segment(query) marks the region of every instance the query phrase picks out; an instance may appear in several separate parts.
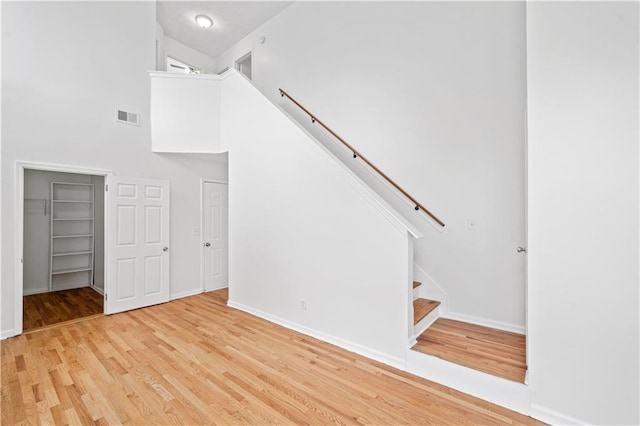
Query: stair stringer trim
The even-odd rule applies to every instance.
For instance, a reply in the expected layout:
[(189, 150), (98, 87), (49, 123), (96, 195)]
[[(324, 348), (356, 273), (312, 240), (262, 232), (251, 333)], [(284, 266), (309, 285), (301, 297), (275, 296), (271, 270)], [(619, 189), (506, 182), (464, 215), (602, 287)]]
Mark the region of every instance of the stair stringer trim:
[[(423, 238), (424, 234), (407, 219), (404, 215), (391, 205), (383, 198), (366, 182), (354, 172), (339, 158), (330, 151), (316, 136), (311, 133), (281, 106), (273, 102), (250, 80), (235, 70), (229, 70), (221, 76), (223, 87), (222, 102), (224, 105), (224, 86), (227, 82), (240, 81), (253, 91), (256, 96), (283, 115), (287, 120), (307, 137), (309, 141), (313, 142), (325, 156), (331, 159), (334, 163), (346, 176), (351, 185), (355, 188), (399, 230), (402, 232), (408, 232), (413, 238), (418, 239)], [(224, 118), (221, 122), (222, 129), (221, 129), (222, 151), (229, 151), (229, 145), (225, 136), (225, 125)]]
[(447, 316), (449, 312), (449, 297), (447, 292), (427, 273), (417, 264), (414, 261), (413, 266), (413, 274), (414, 280), (421, 282), (423, 284), (418, 289), (419, 298), (424, 298), (439, 301), (440, 305), (438, 306), (439, 316)]
[(434, 309), (426, 316), (419, 321), (419, 322), (414, 325), (414, 334), (412, 338), (412, 346), (417, 343), (417, 338), (429, 328), (440, 316), (439, 312), (440, 306), (439, 306)]
[[(356, 174), (360, 173), (367, 178), (362, 178), (369, 186), (386, 200), (393, 199), (394, 203), (390, 203), (396, 210), (400, 211), (400, 205), (404, 206), (412, 211), (415, 206), (390, 183), (370, 167), (363, 162), (356, 162), (351, 166)], [(418, 214), (415, 225), (420, 228), (426, 223), (439, 233), (443, 233), (446, 229), (437, 223), (433, 218), (426, 214)], [(318, 126), (317, 134), (326, 139), (326, 143), (334, 145), (334, 148), (344, 150), (344, 146), (339, 142), (322, 126)], [(319, 137), (312, 133), (314, 137), (322, 143)], [(346, 162), (338, 157), (342, 163)], [(366, 180), (370, 179), (371, 183)]]

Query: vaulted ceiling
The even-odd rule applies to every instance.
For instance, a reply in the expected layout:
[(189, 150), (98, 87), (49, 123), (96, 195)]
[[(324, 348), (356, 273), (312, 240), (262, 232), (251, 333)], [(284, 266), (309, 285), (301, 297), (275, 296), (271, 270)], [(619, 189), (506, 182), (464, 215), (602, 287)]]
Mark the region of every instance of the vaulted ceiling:
[[(163, 29), (166, 35), (202, 53), (214, 58), (237, 42), (292, 3), (287, 1), (157, 1), (157, 21)], [(207, 29), (203, 29), (196, 25), (194, 18), (200, 13), (209, 16), (213, 21), (213, 26)]]

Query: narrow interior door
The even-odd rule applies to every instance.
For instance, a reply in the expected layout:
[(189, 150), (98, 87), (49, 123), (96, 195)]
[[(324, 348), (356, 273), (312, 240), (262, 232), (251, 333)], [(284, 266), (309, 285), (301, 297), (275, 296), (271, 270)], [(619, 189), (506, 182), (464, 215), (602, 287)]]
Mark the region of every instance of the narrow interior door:
[(228, 185), (221, 183), (203, 182), (203, 242), (204, 291), (208, 291), (228, 287)]
[(170, 186), (168, 181), (151, 179), (116, 176), (109, 176), (107, 180), (107, 201), (106, 234), (107, 238), (105, 298), (105, 313), (110, 314), (152, 305), (169, 301), (170, 277), (169, 263), (170, 255)]

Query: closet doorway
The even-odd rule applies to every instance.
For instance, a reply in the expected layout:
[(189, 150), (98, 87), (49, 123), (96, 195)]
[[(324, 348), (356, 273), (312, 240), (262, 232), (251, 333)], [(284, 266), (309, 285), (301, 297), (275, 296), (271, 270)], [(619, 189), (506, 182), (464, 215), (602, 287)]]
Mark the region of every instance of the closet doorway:
[(22, 179), (22, 197), (23, 201), (22, 216), (22, 331), (27, 332), (61, 323), (104, 314), (104, 281), (105, 213), (104, 194), (105, 176), (24, 167)]

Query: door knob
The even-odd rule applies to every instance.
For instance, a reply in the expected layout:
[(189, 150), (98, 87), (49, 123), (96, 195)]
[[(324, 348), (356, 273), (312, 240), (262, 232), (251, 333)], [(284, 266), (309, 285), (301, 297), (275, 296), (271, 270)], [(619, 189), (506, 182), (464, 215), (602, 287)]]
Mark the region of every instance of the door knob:
[(522, 252), (526, 253), (527, 251), (525, 247), (520, 247), (522, 246), (518, 247), (517, 248), (517, 252), (520, 253), (524, 253)]
[(165, 252), (169, 251), (168, 250), (168, 247), (165, 246), (165, 248), (164, 246), (162, 250)]
[(203, 245), (206, 247), (210, 247), (212, 245), (208, 242), (207, 242)]

